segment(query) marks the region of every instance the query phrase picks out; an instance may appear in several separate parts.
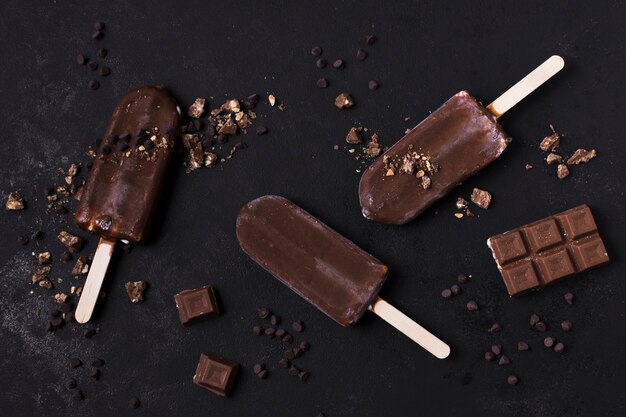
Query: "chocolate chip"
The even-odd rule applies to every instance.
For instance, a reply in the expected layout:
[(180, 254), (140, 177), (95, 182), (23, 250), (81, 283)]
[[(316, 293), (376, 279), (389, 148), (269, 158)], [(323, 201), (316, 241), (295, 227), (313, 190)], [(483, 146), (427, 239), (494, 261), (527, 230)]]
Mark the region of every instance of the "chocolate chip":
[(450, 289), (446, 288), (441, 293), (441, 295), (442, 297), (447, 299), (452, 297), (452, 291)]
[(102, 22), (99, 21), (94, 24), (94, 29), (98, 31), (100, 31), (104, 30), (105, 26), (106, 25)]
[(264, 330), (262, 327), (258, 326), (254, 326), (252, 332), (253, 330), (253, 335), (257, 336), (261, 336), (259, 335), (263, 334)]
[(110, 68), (106, 66), (102, 66), (100, 69), (99, 74), (104, 77), (110, 75)]
[(73, 389), (77, 387), (77, 383), (76, 379), (72, 378), (70, 378), (66, 380), (65, 384), (64, 384), (67, 389)]
[(104, 361), (101, 359), (97, 358), (92, 361), (92, 366), (98, 368), (102, 368), (100, 367), (104, 366)]
[(493, 361), (495, 358), (495, 354), (493, 352), (489, 351), (488, 351), (484, 353), (485, 360), (489, 361)]
[(309, 373), (305, 371), (302, 371), (298, 373), (298, 378), (303, 382), (307, 381), (310, 375)]
[(278, 328), (275, 333), (276, 337), (282, 338), (286, 333), (286, 330), (282, 328)]
[(324, 89), (328, 87), (328, 82), (325, 78), (321, 78), (316, 81), (316, 86), (321, 89)]
[(97, 90), (100, 86), (99, 82), (96, 80), (90, 80), (88, 83), (88, 85), (89, 89), (93, 90)]
[(129, 408), (136, 409), (139, 407), (141, 403), (139, 398), (135, 397), (133, 397), (129, 400), (128, 404)]
[(72, 396), (74, 399), (79, 400), (83, 400), (84, 398), (84, 396), (81, 390), (77, 388), (71, 390)]
[(450, 287), (451, 292), (455, 295), (459, 295), (461, 292), (461, 288), (459, 287), (460, 286), (455, 284)]
[(316, 62), (317, 69), (318, 68), (322, 69), (325, 68), (327, 66), (327, 62), (326, 59), (322, 58), (319, 58)]
[(97, 56), (101, 58), (105, 58), (108, 54), (108, 50), (105, 48), (99, 48), (97, 51)]
[(501, 331), (502, 329), (501, 325), (498, 323), (494, 323), (488, 328), (488, 332), (492, 333), (496, 333)]
[(495, 355), (500, 355), (502, 351), (502, 346), (498, 344), (499, 345), (492, 345), (491, 350)]
[(284, 351), (283, 356), (285, 358), (291, 360), (293, 360), (295, 357), (294, 351), (290, 349), (291, 350)]
[(343, 60), (341, 59), (336, 59), (333, 63), (333, 68), (339, 70), (344, 68), (345, 66), (345, 64)]
[(547, 329), (547, 325), (543, 322), (539, 321), (541, 322), (537, 322), (534, 326), (534, 329), (540, 332), (545, 332)]
[(300, 370), (296, 367), (292, 365), (289, 369), (288, 372), (290, 375), (297, 376), (300, 372)]
[(260, 379), (266, 379), (268, 375), (268, 371), (265, 369), (256, 374), (256, 376)]
[(286, 334), (282, 339), (283, 342), (288, 343), (292, 343), (293, 339), (293, 336), (290, 334)]
[(526, 342), (522, 341), (520, 341), (519, 343), (518, 341), (517, 347), (518, 351), (525, 351), (529, 350), (529, 346)]
[(84, 65), (88, 62), (88, 58), (83, 54), (78, 54), (76, 57), (76, 63), (79, 65)]
[(299, 347), (302, 351), (306, 352), (307, 351), (310, 349), (310, 343), (307, 341), (301, 341), (299, 345)]
[(70, 358), (70, 366), (73, 368), (77, 368), (81, 366), (82, 366), (82, 362), (79, 358), (75, 357), (71, 357), (73, 358)]
[(361, 49), (358, 49), (357, 52), (356, 56), (357, 60), (362, 61), (364, 61), (367, 57), (368, 56), (367, 52)]
[(281, 358), (278, 362), (278, 366), (285, 369), (289, 367), (290, 366), (290, 362), (289, 359), (285, 358)]
[(89, 373), (89, 377), (95, 380), (99, 380), (100, 375), (100, 371), (99, 370), (94, 368)]
[(476, 301), (472, 300), (471, 300), (467, 302), (466, 307), (468, 311), (476, 311), (480, 308), (479, 307)]
[(267, 127), (260, 125), (256, 127), (256, 134), (259, 136), (264, 135), (268, 133), (268, 131)]
[(561, 324), (562, 330), (565, 331), (569, 331), (571, 330), (573, 326), (571, 321), (567, 320), (564, 320)]
[(62, 262), (66, 263), (72, 260), (73, 259), (73, 255), (68, 251), (66, 251), (61, 254), (60, 258)]
[(87, 66), (91, 71), (95, 71), (98, 67), (98, 63), (94, 61), (90, 61)]
[(293, 349), (293, 353), (295, 358), (302, 356), (303, 352), (299, 347), (297, 347)]
[(369, 82), (368, 80), (368, 86), (369, 90), (374, 91), (378, 89), (380, 85), (379, 84), (378, 82), (374, 80), (370, 80)]
[(270, 314), (270, 310), (266, 308), (258, 308), (257, 311), (258, 317), (262, 319), (264, 319), (268, 318)]
[(316, 46), (311, 49), (311, 54), (314, 56), (320, 56), (322, 53), (322, 48), (318, 46)]
[(271, 338), (273, 338), (275, 335), (275, 328), (269, 327), (271, 328), (266, 328), (263, 333)]
[(270, 323), (274, 326), (278, 325), (279, 324), (281, 320), (280, 317), (274, 314), (273, 313), (270, 317)]
[(266, 368), (265, 367), (263, 364), (258, 363), (253, 366), (253, 370), (254, 374), (258, 374), (259, 373)]
[(36, 231), (31, 235), (31, 239), (34, 240), (42, 240), (44, 237), (44, 232), (42, 231)]
[(498, 360), (498, 365), (508, 365), (510, 362), (509, 358), (505, 355), (502, 355), (500, 358), (499, 362)]
[(569, 292), (565, 294), (564, 293), (564, 298), (567, 303), (571, 305), (573, 304), (574, 297), (573, 293)]
[(553, 337), (546, 337), (543, 342), (544, 346), (550, 348), (554, 346), (555, 342), (555, 338)]
[(373, 35), (367, 35), (365, 39), (365, 43), (369, 46), (373, 45), (376, 42), (377, 38)]
[(562, 342), (558, 342), (554, 347), (554, 352), (558, 353), (562, 353), (564, 351), (565, 347), (563, 343)]
[(26, 235), (20, 235), (22, 236), (18, 236), (17, 241), (20, 245), (26, 245), (28, 244), (30, 240), (28, 236)]
[(529, 322), (531, 327), (533, 327), (541, 320), (540, 317), (536, 314), (532, 314), (530, 317)]
[(509, 375), (507, 378), (507, 383), (510, 385), (517, 385), (519, 381), (518, 377), (514, 375)]
[(97, 30), (93, 32), (92, 37), (93, 40), (100, 40), (104, 37), (104, 33), (102, 32), (103, 31)]
[(302, 332), (304, 328), (302, 323), (301, 321), (297, 321), (293, 323), (292, 324), (292, 329), (296, 332)]

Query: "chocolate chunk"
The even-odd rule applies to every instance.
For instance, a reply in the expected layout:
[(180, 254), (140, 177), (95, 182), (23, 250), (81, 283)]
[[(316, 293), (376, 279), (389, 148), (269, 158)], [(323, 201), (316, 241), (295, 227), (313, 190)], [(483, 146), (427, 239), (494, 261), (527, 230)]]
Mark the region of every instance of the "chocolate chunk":
[(14, 211), (23, 210), (25, 207), (25, 203), (23, 198), (19, 191), (15, 191), (8, 194), (7, 200), (5, 206), (7, 210)]
[(336, 70), (343, 69), (345, 66), (345, 64), (343, 60), (341, 59), (336, 59), (333, 63), (332, 65), (334, 69), (338, 69)]
[(453, 295), (459, 295), (461, 293), (461, 289), (458, 284), (453, 284), (450, 288), (451, 291)]
[(100, 86), (100, 84), (97, 80), (93, 80), (93, 79), (89, 81), (88, 84), (89, 89), (93, 90), (97, 90)]
[(495, 354), (493, 352), (489, 351), (488, 351), (484, 353), (485, 360), (489, 361), (493, 361), (495, 358)]
[(358, 128), (354, 127), (352, 127), (348, 133), (346, 137), (346, 142), (350, 144), (358, 144), (363, 143), (363, 139), (360, 133)]
[(564, 293), (564, 298), (567, 303), (571, 305), (573, 304), (574, 297), (573, 293), (569, 292), (565, 294)]
[(546, 337), (543, 342), (544, 346), (550, 348), (554, 346), (555, 342), (555, 338), (553, 337)]
[(99, 380), (100, 376), (100, 372), (99, 370), (94, 368), (89, 373), (89, 377), (95, 380)]
[(92, 361), (92, 366), (96, 368), (100, 368), (104, 366), (104, 361), (102, 360), (103, 359), (97, 358)]
[(189, 325), (216, 316), (220, 314), (213, 289), (212, 287), (207, 285), (197, 289), (186, 290), (174, 296), (179, 315), (179, 319), (183, 325)]
[(102, 66), (99, 71), (99, 74), (104, 77), (109, 76), (111, 72), (110, 68), (106, 66)]
[(540, 332), (545, 332), (547, 329), (547, 325), (543, 322), (539, 321), (533, 326), (535, 330), (539, 331)]
[(575, 153), (567, 160), (567, 164), (571, 165), (574, 164), (586, 163), (597, 156), (596, 152), (593, 148), (591, 151), (587, 151), (586, 149), (580, 148), (575, 151)]
[(476, 301), (472, 300), (471, 300), (467, 302), (466, 307), (468, 311), (476, 311), (480, 308), (479, 307)]
[(478, 188), (474, 188), (471, 197), (471, 201), (480, 207), (486, 209), (491, 205), (492, 197), (490, 193), (484, 190)]
[(502, 352), (502, 346), (498, 344), (499, 345), (492, 345), (491, 347), (491, 351), (496, 355), (500, 355)]
[(66, 380), (65, 384), (64, 384), (66, 388), (71, 390), (72, 389), (76, 388), (78, 384), (77, 383), (76, 379), (72, 378), (70, 378)]
[(447, 299), (452, 297), (452, 291), (450, 289), (446, 288), (447, 289), (442, 290), (441, 295), (442, 297)]
[(104, 30), (105, 26), (106, 25), (102, 22), (99, 21), (94, 24), (94, 30), (99, 31), (100, 31)]
[(372, 91), (373, 91), (377, 90), (380, 86), (378, 82), (375, 80), (371, 80), (369, 81), (368, 82), (368, 89)]
[(562, 161), (562, 157), (559, 155), (554, 153), (550, 153), (546, 158), (546, 163), (549, 165), (557, 164), (558, 163), (560, 164)]
[(519, 379), (517, 376), (513, 375), (509, 375), (507, 378), (507, 383), (510, 385), (517, 385), (519, 381)]
[(268, 133), (268, 131), (267, 127), (260, 125), (256, 127), (256, 134), (259, 136), (264, 135)]
[(314, 46), (311, 50), (311, 54), (314, 56), (320, 56), (322, 53), (323, 52), (321, 47), (317, 46)]
[(128, 407), (132, 409), (137, 409), (140, 405), (141, 404), (140, 399), (136, 397), (132, 397), (128, 402)]
[(93, 71), (97, 70), (98, 68), (98, 63), (94, 61), (90, 61), (87, 65), (90, 70)]
[(76, 57), (76, 63), (79, 65), (84, 65), (88, 62), (88, 58), (83, 54), (78, 54)]
[(488, 332), (492, 333), (496, 333), (501, 331), (502, 329), (501, 325), (497, 323), (494, 323), (488, 328)]
[(562, 342), (558, 342), (554, 347), (553, 351), (557, 353), (561, 353), (564, 351), (565, 347), (565, 346)]
[(310, 376), (310, 374), (309, 373), (305, 371), (302, 371), (298, 373), (298, 376), (299, 380), (303, 382), (307, 381)]
[(285, 334), (287, 335), (283, 336), (282, 341), (286, 343), (292, 343), (293, 341), (293, 336), (290, 334)]
[(362, 49), (359, 48), (357, 51), (356, 56), (357, 60), (362, 61), (364, 61), (367, 57), (368, 56), (367, 52)]
[(542, 151), (552, 151), (556, 149), (559, 145), (560, 143), (560, 135), (554, 130), (553, 126), (550, 126), (550, 127), (554, 134), (544, 137), (539, 146)]
[(321, 78), (316, 81), (317, 88), (324, 89), (328, 87), (328, 82), (325, 78)]
[(70, 366), (73, 368), (77, 368), (81, 366), (82, 366), (82, 362), (79, 358), (75, 357), (71, 357), (73, 358), (70, 358)]
[(271, 313), (269, 309), (265, 308), (258, 308), (257, 311), (258, 317), (262, 319), (267, 319), (270, 315)]
[(280, 317), (274, 314), (273, 313), (270, 317), (270, 323), (274, 326), (278, 325), (279, 324), (281, 320)]
[(202, 353), (193, 379), (194, 383), (210, 391), (219, 396), (228, 396), (231, 392), (234, 381), (239, 369), (239, 364), (233, 361), (226, 359), (207, 353)]
[(510, 364), (510, 360), (509, 359), (506, 355), (502, 355), (499, 360), (498, 363), (498, 365), (503, 366), (501, 365), (506, 365)]
[(460, 274), (457, 277), (457, 281), (462, 284), (466, 283), (470, 280), (469, 279), (466, 275)]
[(557, 167), (557, 178), (561, 180), (566, 178), (570, 173), (569, 169), (566, 165), (561, 163)]
[(108, 50), (105, 48), (99, 48), (97, 51), (97, 56), (101, 58), (105, 58), (108, 54)]
[(258, 363), (253, 366), (253, 371), (255, 375), (260, 373), (261, 371), (265, 369), (265, 366), (262, 364)]
[(369, 46), (373, 45), (376, 42), (377, 38), (373, 35), (370, 34), (365, 37), (365, 43)]
[(589, 207), (585, 205), (580, 206), (493, 237), (487, 240), (508, 292), (511, 297), (535, 290), (591, 268), (607, 263), (609, 259)]
[(104, 37), (104, 33), (102, 31), (98, 30), (97, 30), (92, 33), (92, 39), (95, 40), (100, 40)]
[(568, 320), (564, 320), (561, 324), (561, 327), (563, 331), (567, 331), (566, 332), (571, 330), (573, 326), (572, 322)]
[(319, 58), (316, 62), (316, 66), (321, 69), (326, 67), (327, 66), (327, 62), (326, 59), (322, 58)]
[(20, 245), (26, 245), (28, 244), (30, 240), (28, 236), (29, 235), (20, 235), (22, 236), (18, 236), (17, 240)]
[(273, 338), (275, 335), (276, 328), (269, 327), (264, 330), (265, 335), (270, 336), (268, 337)]
[(264, 329), (262, 327), (258, 326), (254, 326), (253, 329), (253, 335), (258, 336), (259, 336), (264, 333)]
[(301, 321), (297, 321), (293, 323), (292, 324), (292, 329), (296, 332), (302, 332), (304, 329), (303, 325)]
[(125, 283), (125, 288), (129, 298), (132, 303), (135, 303), (143, 301), (143, 292), (148, 287), (144, 281), (130, 281)]
[(278, 362), (278, 366), (285, 369), (289, 367), (290, 366), (290, 362), (289, 359), (285, 358), (281, 358)]
[(520, 341), (519, 343), (518, 341), (517, 347), (518, 351), (525, 351), (529, 350), (529, 346), (526, 342), (522, 341)]
[(345, 92), (344, 92), (340, 94), (335, 98), (335, 106), (340, 109), (350, 108), (350, 107), (354, 106), (354, 102), (352, 98), (349, 93)]

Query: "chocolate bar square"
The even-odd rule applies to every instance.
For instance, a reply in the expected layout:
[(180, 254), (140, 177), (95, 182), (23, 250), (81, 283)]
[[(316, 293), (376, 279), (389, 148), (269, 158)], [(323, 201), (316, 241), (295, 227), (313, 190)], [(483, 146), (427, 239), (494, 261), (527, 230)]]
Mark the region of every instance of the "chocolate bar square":
[(516, 296), (532, 290), (536, 290), (544, 286), (608, 262), (609, 258), (588, 205), (582, 205), (575, 208), (492, 237), (487, 241), (510, 296)]
[(180, 320), (183, 325), (189, 325), (205, 319), (219, 315), (219, 310), (213, 289), (209, 286), (200, 287), (202, 288), (186, 290), (174, 296), (179, 315)]
[(199, 360), (195, 374), (193, 378), (194, 383), (220, 396), (228, 396), (231, 391), (233, 383), (239, 369), (239, 364), (233, 361), (226, 359), (207, 353), (202, 353)]

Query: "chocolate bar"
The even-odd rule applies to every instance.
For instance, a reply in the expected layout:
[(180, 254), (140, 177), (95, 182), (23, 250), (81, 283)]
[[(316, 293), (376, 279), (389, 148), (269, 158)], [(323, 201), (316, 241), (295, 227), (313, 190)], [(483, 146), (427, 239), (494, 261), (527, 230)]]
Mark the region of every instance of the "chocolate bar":
[(487, 241), (510, 296), (517, 296), (532, 290), (536, 290), (575, 274), (583, 272), (593, 267), (607, 263), (609, 258), (590, 209), (586, 204), (490, 238)]
[(233, 383), (239, 369), (239, 364), (233, 361), (226, 359), (207, 353), (202, 353), (193, 379), (194, 383), (220, 396), (224, 397), (229, 395), (231, 391)]
[(189, 325), (203, 320), (212, 317), (219, 315), (219, 310), (213, 289), (209, 286), (200, 287), (202, 288), (186, 290), (174, 296), (179, 315), (180, 320), (183, 325)]

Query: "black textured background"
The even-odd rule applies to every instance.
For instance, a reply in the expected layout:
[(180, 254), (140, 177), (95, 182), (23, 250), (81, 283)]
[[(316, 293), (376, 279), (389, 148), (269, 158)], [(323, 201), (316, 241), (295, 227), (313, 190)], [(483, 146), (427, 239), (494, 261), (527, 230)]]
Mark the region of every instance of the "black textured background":
[[(5, 0), (0, 11), (0, 149), (2, 202), (9, 191), (21, 190), (28, 204), (27, 211), (0, 212), (0, 413), (4, 416), (118, 415), (255, 416), (388, 416), (619, 416), (625, 413), (624, 254), (624, 75), (626, 67), (623, 19), (626, 12), (624, 1), (584, 2), (350, 2), (301, 2), (111, 1), (105, 2)], [(180, 161), (176, 163), (155, 241), (128, 254), (117, 253), (104, 286), (109, 297), (100, 305), (93, 322), (102, 324), (102, 333), (87, 341), (76, 324), (49, 335), (34, 310), (49, 311), (53, 292), (30, 286), (30, 275), (36, 266), (30, 252), (49, 249), (57, 259), (52, 276), (65, 278), (60, 291), (79, 283), (58, 260), (63, 248), (54, 236), (62, 229), (76, 231), (70, 216), (46, 215), (43, 187), (63, 181), (56, 168), (85, 160), (84, 151), (102, 131), (117, 98), (131, 88), (158, 82), (166, 83), (185, 109), (195, 97), (209, 97), (213, 106), (227, 98), (272, 93), (287, 105), (283, 113), (264, 102), (257, 110), (270, 135), (244, 137), (250, 148), (216, 169), (184, 174)], [(501, 119), (513, 141), (502, 157), (407, 226), (391, 227), (366, 221), (360, 214), (356, 190), (363, 165), (346, 152), (343, 141), (347, 129), (357, 123), (380, 133), (382, 143), (389, 146), (459, 89), (468, 89), (486, 104), (553, 53), (564, 56), (567, 69)], [(249, 200), (270, 192), (288, 197), (385, 262), (392, 272), (381, 295), (451, 344), (453, 356), (439, 362), (381, 320), (369, 314), (352, 330), (339, 327), (267, 274), (240, 251), (233, 228), (238, 209)], [(515, 300), (509, 300), (485, 242), (489, 236), (583, 203), (591, 205), (612, 262), (607, 266)], [(299, 362), (313, 377), (304, 384), (275, 366), (281, 351), (278, 341), (250, 336), (257, 306), (270, 306), (288, 322), (302, 318), (312, 349)], [(243, 367), (231, 398), (219, 398), (190, 382), (201, 351), (208, 351), (239, 361)], [(213, 284), (224, 312), (221, 317), (187, 328), (179, 324), (172, 296), (181, 289)], [(571, 177), (559, 182), (536, 146), (552, 122), (564, 136), (560, 152), (567, 155), (579, 147), (596, 148), (599, 157), (584, 166), (573, 166)], [(85, 87), (92, 74), (73, 62), (79, 51), (92, 56), (99, 45), (107, 46), (112, 73), (95, 93)], [(487, 212), (475, 207), (478, 218), (456, 220), (453, 215), (456, 196), (468, 197), (474, 185), (493, 192), (494, 204)], [(540, 345), (543, 336), (528, 329), (528, 316), (540, 312), (554, 336), (566, 343), (567, 351), (560, 356)], [(97, 355), (107, 362), (100, 382), (89, 380), (86, 369), (70, 370), (66, 360), (73, 354), (88, 362)], [(319, 44), (329, 60), (342, 56), (348, 63), (345, 71), (317, 70), (309, 50)], [(144, 304), (131, 305), (123, 289), (124, 281), (146, 279), (150, 285)], [(483, 361), (483, 351), (500, 342), (512, 361), (507, 367)], [(472, 281), (451, 301), (438, 296), (461, 273), (472, 274)], [(368, 32), (379, 37), (366, 62), (357, 62), (354, 54)], [(76, 404), (62, 385), (67, 376), (76, 376), (87, 398)], [(357, 104), (346, 112), (334, 108), (333, 98), (343, 90), (351, 91)], [(42, 242), (20, 247), (15, 238), (40, 228), (48, 234)], [(270, 379), (259, 382), (250, 371), (255, 362), (268, 363)], [(99, 19), (107, 24), (104, 41), (91, 41), (92, 24)], [(501, 334), (488, 334), (485, 328), (496, 319), (505, 327)], [(562, 319), (571, 319), (575, 329), (566, 335), (558, 328)], [(518, 340), (528, 340), (532, 351), (519, 353), (513, 348)], [(482, 308), (469, 314), (463, 305), (474, 297)], [(381, 83), (380, 91), (369, 92), (366, 82), (373, 77)], [(331, 87), (318, 91), (314, 81), (325, 75)], [(141, 409), (127, 409), (128, 398), (140, 396)], [(515, 388), (504, 382), (511, 372), (522, 380)], [(562, 298), (568, 290), (577, 296), (571, 307)], [(88, 252), (94, 249), (98, 238), (89, 236)]]

